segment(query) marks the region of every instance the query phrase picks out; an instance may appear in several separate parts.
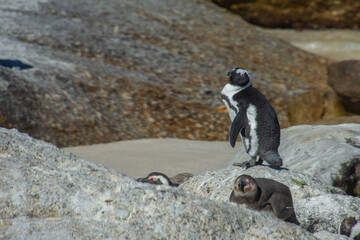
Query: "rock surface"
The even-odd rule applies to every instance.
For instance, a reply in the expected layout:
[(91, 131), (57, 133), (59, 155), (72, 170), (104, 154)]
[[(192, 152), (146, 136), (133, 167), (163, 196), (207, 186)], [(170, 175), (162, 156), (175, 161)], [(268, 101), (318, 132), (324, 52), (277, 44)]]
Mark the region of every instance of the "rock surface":
[(247, 68), (253, 75), (254, 85), (265, 94), (276, 109), (282, 127), (343, 115), (343, 110), (335, 93), (327, 83), (326, 66), (329, 60), (305, 52), (267, 34), (248, 24), (240, 18), (207, 1), (194, 1), (156, 0), (152, 1), (98, 0), (59, 1), (53, 0), (3, 0), (0, 12), (0, 54), (2, 58), (19, 60), (34, 67), (26, 70), (0, 67), (0, 125), (9, 128), (14, 127), (35, 137), (62, 146), (69, 146), (109, 142), (127, 139), (169, 137), (209, 140), (227, 140), (230, 120), (219, 98), (219, 92), (227, 81), (226, 71), (236, 66)]
[[(288, 186), (292, 194), (296, 215), (302, 227), (313, 233), (324, 231), (331, 233), (337, 233), (337, 229), (343, 218), (350, 216), (356, 216), (360, 215), (360, 199), (352, 196), (343, 195), (343, 191), (339, 189), (325, 184), (310, 175), (291, 170), (281, 169), (283, 170), (275, 170), (265, 166), (256, 166), (245, 170), (244, 168), (230, 166), (230, 167), (216, 171), (209, 171), (195, 176), (179, 186), (186, 191), (194, 193), (206, 199), (212, 199), (227, 202), (231, 194), (233, 183), (238, 175), (245, 174), (255, 177), (271, 178)], [(339, 234), (329, 235), (334, 237), (329, 239), (339, 239)], [(239, 205), (239, 208), (246, 208), (246, 205)], [(302, 187), (299, 182), (305, 184)]]
[(77, 158), (72, 154), (59, 149), (52, 145), (32, 138), (15, 130), (0, 129), (0, 239), (7, 239), (190, 239), (252, 239), (256, 238), (287, 239), (317, 239), (307, 231), (295, 225), (286, 223), (268, 216), (228, 203), (201, 198), (195, 195), (186, 193), (182, 190), (163, 186), (154, 187), (149, 184), (142, 184), (114, 170), (110, 170), (85, 160)]
[(347, 217), (352, 216), (356, 218), (360, 216), (360, 198), (349, 196), (334, 194), (326, 194), (322, 195), (309, 198), (305, 198), (300, 200), (296, 202), (295, 206), (297, 210), (297, 216), (302, 220), (302, 224), (307, 227), (310, 232), (318, 232), (324, 230), (328, 232), (337, 233), (340, 225), (343, 219)]
[(346, 110), (349, 112), (360, 114), (360, 61), (356, 60), (346, 60), (348, 61), (343, 61), (330, 64), (327, 69), (328, 69), (328, 80), (330, 85), (340, 97), (341, 100)]
[[(284, 163), (283, 167), (309, 174), (319, 179), (327, 184), (340, 187), (350, 194), (360, 196), (360, 192), (356, 191), (356, 185), (359, 185), (360, 179), (356, 173), (356, 169), (360, 164), (360, 124), (341, 124), (337, 125), (322, 126), (306, 125), (295, 126), (282, 130), (281, 135), (281, 141), (279, 151)], [(240, 150), (230, 163), (246, 161), (250, 157), (245, 153), (241, 142), (237, 142), (237, 146)]]
[(296, 28), (300, 29), (309, 28), (360, 28), (360, 16), (359, 12), (360, 8), (360, 4), (358, 1), (346, 0), (305, 0), (301, 1), (281, 0), (264, 1), (258, 0), (250, 1), (228, 0), (211, 0), (214, 2), (225, 7), (231, 11), (238, 14), (248, 21), (255, 24), (266, 27), (279, 28)]
[[(273, 179), (287, 185), (292, 193), (293, 200), (298, 200), (331, 193), (344, 194), (342, 190), (323, 183), (317, 179), (306, 174), (295, 171), (290, 171), (285, 169), (281, 170), (275, 170), (266, 166), (258, 166), (247, 169), (231, 166), (230, 167), (215, 171), (207, 171), (201, 174), (196, 175), (181, 185), (181, 188), (189, 191), (194, 192), (202, 197), (224, 201), (228, 201), (233, 187), (233, 183), (237, 177), (242, 174), (246, 174), (255, 178), (260, 177)], [(299, 185), (297, 181), (308, 184), (304, 186)]]

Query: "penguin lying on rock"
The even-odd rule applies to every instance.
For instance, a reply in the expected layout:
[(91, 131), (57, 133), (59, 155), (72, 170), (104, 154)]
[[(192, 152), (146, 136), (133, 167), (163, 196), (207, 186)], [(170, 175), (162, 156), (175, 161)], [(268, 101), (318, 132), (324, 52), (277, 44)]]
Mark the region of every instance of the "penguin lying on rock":
[(248, 175), (240, 175), (234, 182), (233, 190), (230, 197), (230, 202), (234, 202), (240, 204), (246, 204), (251, 208), (255, 210), (261, 211), (263, 210), (272, 212), (278, 218), (288, 222), (300, 225), (295, 215), (291, 193), (288, 187), (283, 184), (271, 179), (261, 178), (253, 178)]
[(251, 157), (250, 161), (244, 163), (236, 164), (247, 168), (262, 164), (264, 159), (270, 166), (278, 168), (282, 165), (282, 160), (278, 152), (278, 148), (280, 143), (280, 128), (277, 116), (274, 109), (262, 93), (252, 86), (252, 79), (249, 73), (245, 69), (237, 67), (228, 72), (228, 84), (225, 85), (221, 93), (221, 98), (228, 110), (232, 123), (230, 130), (230, 143), (233, 148), (240, 133), (246, 151)]
[(171, 177), (172, 181), (171, 181), (169, 177), (162, 173), (158, 172), (150, 172), (147, 177), (143, 178), (138, 178), (137, 181), (140, 182), (148, 183), (158, 185), (165, 185), (173, 187), (178, 187), (179, 185), (180, 184), (185, 181), (189, 178), (193, 176), (193, 174), (187, 173), (182, 173), (177, 175), (173, 177)]

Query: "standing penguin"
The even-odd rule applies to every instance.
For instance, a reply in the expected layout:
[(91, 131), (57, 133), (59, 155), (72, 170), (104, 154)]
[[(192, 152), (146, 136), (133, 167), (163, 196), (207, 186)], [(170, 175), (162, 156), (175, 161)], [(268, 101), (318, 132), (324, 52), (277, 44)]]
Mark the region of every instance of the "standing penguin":
[(221, 97), (228, 110), (232, 123), (230, 130), (230, 143), (233, 148), (240, 133), (246, 152), (251, 156), (251, 160), (237, 165), (248, 168), (253, 166), (262, 164), (263, 160), (269, 163), (271, 167), (280, 167), (282, 164), (282, 160), (278, 152), (278, 148), (280, 143), (280, 128), (275, 110), (262, 93), (252, 86), (252, 80), (250, 74), (245, 69), (237, 67), (227, 73), (229, 83), (225, 85), (221, 93)]
[(230, 202), (234, 202), (240, 204), (246, 204), (251, 208), (255, 210), (262, 211), (269, 211), (273, 213), (277, 217), (285, 221), (300, 225), (296, 217), (293, 205), (291, 193), (288, 187), (283, 184), (271, 179), (261, 178), (253, 178), (248, 175), (241, 175), (235, 180), (233, 190), (230, 197)]

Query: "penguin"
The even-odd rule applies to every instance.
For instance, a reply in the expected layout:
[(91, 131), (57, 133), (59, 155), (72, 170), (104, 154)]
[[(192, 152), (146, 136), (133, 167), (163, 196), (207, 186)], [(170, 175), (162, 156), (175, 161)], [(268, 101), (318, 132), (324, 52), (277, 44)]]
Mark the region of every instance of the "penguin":
[(159, 172), (150, 172), (147, 177), (143, 178), (138, 178), (137, 181), (140, 182), (146, 182), (151, 184), (160, 185), (165, 185), (173, 187), (177, 187), (180, 185), (176, 183), (174, 183), (164, 174)]
[(173, 183), (177, 184), (181, 184), (189, 179), (194, 176), (194, 174), (185, 172), (186, 173), (180, 173), (174, 176), (169, 178)]
[(246, 204), (251, 208), (255, 210), (262, 211), (270, 211), (278, 218), (288, 222), (300, 225), (296, 217), (293, 205), (292, 197), (289, 188), (285, 185), (276, 181), (271, 179), (261, 178), (254, 178), (248, 175), (241, 175), (236, 178), (234, 183), (233, 190), (230, 196), (230, 202), (234, 202), (240, 204)]
[(280, 128), (276, 112), (264, 95), (258, 90), (252, 86), (252, 78), (248, 71), (242, 68), (237, 67), (227, 72), (228, 82), (221, 91), (221, 99), (227, 108), (232, 122), (230, 130), (230, 144), (233, 148), (240, 133), (246, 152), (250, 155), (251, 160), (236, 165), (248, 168), (257, 165), (261, 165), (264, 159), (272, 167), (279, 168), (282, 164), (282, 159), (277, 151), (280, 144)]
[(348, 217), (344, 219), (343, 219), (339, 227), (339, 234), (344, 235), (345, 235), (351, 238), (351, 239), (360, 240), (360, 221), (353, 217)]

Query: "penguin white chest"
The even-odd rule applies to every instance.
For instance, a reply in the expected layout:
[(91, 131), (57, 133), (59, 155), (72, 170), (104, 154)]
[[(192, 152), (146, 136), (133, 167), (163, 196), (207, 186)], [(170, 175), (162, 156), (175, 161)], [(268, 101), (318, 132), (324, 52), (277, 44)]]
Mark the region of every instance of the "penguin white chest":
[(231, 121), (233, 121), (237, 114), (239, 110), (237, 104), (237, 103), (233, 98), (235, 94), (242, 90), (242, 88), (240, 87), (229, 84), (226, 84), (221, 93), (223, 103), (224, 103), (228, 110)]
[(248, 122), (250, 129), (250, 139), (248, 139), (242, 135), (245, 147), (248, 152), (250, 156), (255, 156), (257, 153), (259, 144), (258, 139), (257, 129), (258, 125), (257, 120), (257, 109), (254, 105), (250, 104), (249, 105), (246, 111)]

